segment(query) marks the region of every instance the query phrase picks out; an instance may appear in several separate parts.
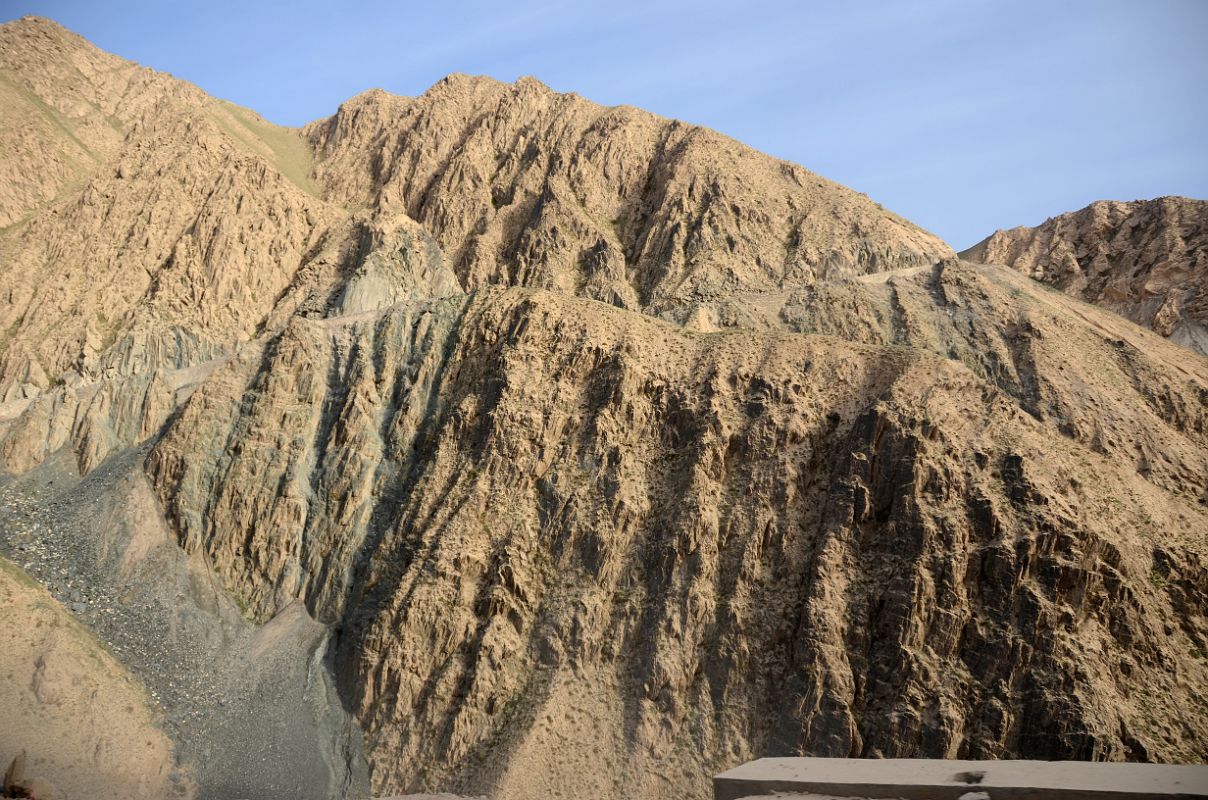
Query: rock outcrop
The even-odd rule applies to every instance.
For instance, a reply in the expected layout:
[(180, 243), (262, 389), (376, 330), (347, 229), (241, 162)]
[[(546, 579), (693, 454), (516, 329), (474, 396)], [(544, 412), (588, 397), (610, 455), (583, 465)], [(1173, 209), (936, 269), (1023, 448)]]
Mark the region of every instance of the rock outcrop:
[[(402, 305), (351, 321), (297, 322), (269, 344), (265, 357), (231, 365), (200, 388), (148, 459), (148, 470), (187, 549), (203, 553), (254, 614), (266, 619), (295, 596), (341, 631), (336, 661), (351, 702), (366, 725), (377, 790), (440, 786), (510, 798), (558, 786), (570, 794), (663, 797), (708, 790), (703, 778), (719, 766), (770, 751), (838, 755), (1202, 759), (1204, 706), (1192, 688), (1206, 680), (1203, 624), (1208, 368), (1181, 365), (1179, 349), (1108, 315), (1071, 323), (1064, 300), (1029, 288), (1021, 278), (953, 264), (919, 276), (913, 304), (921, 329), (966, 328), (978, 308), (1019, 294), (979, 365), (908, 348), (748, 330), (700, 334), (558, 293), (490, 289), (459, 300)], [(1046, 375), (1066, 347), (1087, 347), (1088, 365), (1057, 382)], [(1152, 714), (1157, 696), (1180, 698)]]
[[(120, 377), (143, 376), (120, 394), (145, 394), (155, 370), (183, 370), (224, 355), (267, 330), (279, 330), (293, 314), (322, 316), (498, 284), (554, 288), (653, 313), (671, 313), (690, 299), (721, 292), (802, 286), (823, 277), (926, 264), (952, 252), (944, 243), (849, 190), (708, 131), (627, 108), (605, 109), (572, 95), (557, 95), (530, 79), (511, 87), (485, 78), (451, 77), (414, 100), (372, 92), (346, 103), (339, 113), (300, 132), (276, 127), (244, 109), (208, 97), (190, 84), (105, 54), (50, 21), (29, 17), (2, 26), (0, 74), (20, 97), (11, 104), (14, 120), (50, 133), (15, 139), (0, 158), (0, 174), (12, 175), (11, 225), (0, 233), (0, 298), (0, 424), (28, 413), (0, 443), (0, 453), (9, 469), (26, 469), (65, 440), (53, 431), (70, 430), (85, 472), (104, 452), (85, 453), (85, 439), (104, 440), (115, 430), (153, 430), (163, 417), (106, 419), (100, 433), (92, 434), (96, 394), (106, 395), (117, 357)], [(42, 157), (76, 165), (63, 180), (33, 162)], [(40, 174), (37, 191), (19, 189)]]
[(1208, 354), (1208, 201), (1177, 197), (1164, 197), (1152, 200), (1128, 202), (1099, 201), (1079, 211), (1054, 217), (1035, 228), (1022, 227), (998, 231), (961, 255), (973, 262), (1003, 264), (1088, 302), (1099, 304), (1202, 354)]
[[(1070, 298), (1003, 267), (959, 261), (946, 245), (863, 196), (701, 128), (555, 93), (537, 82), (450, 76), (416, 99), (370, 91), (299, 132), (278, 128), (178, 81), (106, 56), (49, 22), (28, 18), (1, 27), (4, 85), (23, 87), (5, 169), (18, 170), (41, 151), (76, 160), (33, 192), (15, 182), (2, 208), (19, 220), (0, 234), (0, 466), (25, 473), (61, 452), (81, 475), (121, 461), (154, 498), (124, 513), (153, 517), (249, 618), (280, 631), (328, 626), (331, 653), (304, 670), (332, 668), (342, 702), (363, 729), (376, 794), (449, 789), (503, 799), (533, 796), (707, 797), (710, 773), (764, 754), (1179, 760), (1208, 759), (1208, 402), (1208, 361), (1086, 300), (1110, 297), (1107, 280)], [(40, 101), (81, 132), (126, 96), (138, 98), (95, 139), (46, 126)], [(1187, 287), (1194, 277), (1152, 261), (1149, 280)], [(350, 760), (325, 774), (357, 774)], [(1185, 320), (1197, 305), (1178, 294)]]
[[(27, 469), (71, 437), (80, 451), (80, 467), (86, 471), (108, 451), (86, 443), (110, 438), (126, 447), (157, 429), (173, 406), (170, 401), (145, 414), (135, 398), (154, 393), (157, 372), (183, 370), (229, 353), (234, 346), (256, 336), (272, 310), (296, 306), (296, 282), (339, 265), (358, 233), (345, 213), (312, 196), (309, 148), (297, 133), (271, 125), (250, 112), (213, 99), (191, 85), (105, 54), (48, 20), (25, 18), (0, 27), (0, 77), (25, 100), (5, 109), (17, 124), (5, 134), (45, 124), (59, 138), (25, 137), (0, 150), (0, 186), (15, 192), (1, 209), (17, 222), (0, 232), (0, 331), (0, 426), (9, 421), (0, 451), (8, 469)], [(31, 161), (38, 158), (68, 160), (75, 165), (68, 179)], [(131, 413), (108, 414), (115, 395)], [(36, 176), (37, 192), (17, 191)], [(80, 157), (72, 148), (86, 148), (89, 158)]]
[(304, 129), (317, 152), (316, 180), (325, 187), (325, 197), (342, 205), (407, 214), (433, 233), (466, 290), (498, 284), (562, 290), (628, 308), (656, 313), (693, 297), (797, 286), (832, 277), (929, 264), (952, 253), (946, 244), (861, 195), (789, 163), (773, 159), (710, 130), (659, 117), (631, 107), (602, 107), (573, 94), (558, 94), (531, 77), (510, 85), (485, 78), (451, 75), (414, 100), (372, 90), (345, 103), (336, 115)]

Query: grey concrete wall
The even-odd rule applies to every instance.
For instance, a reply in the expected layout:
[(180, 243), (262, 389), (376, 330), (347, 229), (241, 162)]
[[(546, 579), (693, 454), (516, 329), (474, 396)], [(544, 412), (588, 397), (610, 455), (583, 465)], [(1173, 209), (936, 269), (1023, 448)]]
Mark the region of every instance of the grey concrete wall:
[(972, 800), (983, 793), (993, 800), (1167, 800), (1208, 797), (1208, 767), (1200, 765), (1178, 765), (1021, 761), (974, 761), (907, 759), (764, 758), (737, 767), (714, 777), (714, 800), (728, 800), (780, 793), (808, 793), (861, 798), (900, 798), (904, 800), (961, 800)]

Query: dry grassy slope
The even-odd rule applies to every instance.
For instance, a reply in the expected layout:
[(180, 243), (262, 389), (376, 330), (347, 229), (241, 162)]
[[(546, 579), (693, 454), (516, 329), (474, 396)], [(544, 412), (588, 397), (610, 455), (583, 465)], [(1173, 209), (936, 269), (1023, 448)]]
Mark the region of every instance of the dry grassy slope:
[(0, 557), (0, 675), (0, 705), (5, 723), (0, 726), (0, 762), (6, 770), (16, 755), (25, 750), (25, 777), (49, 783), (54, 797), (125, 800), (191, 797), (187, 780), (173, 778), (173, 746), (159, 728), (145, 688), (108, 653), (85, 627), (15, 565)]
[[(506, 798), (559, 789), (569, 796), (704, 796), (712, 769), (769, 752), (995, 757), (1204, 759), (1208, 712), (1198, 689), (1208, 678), (1206, 486), (1208, 367), (1158, 338), (1067, 299), (951, 263), (910, 291), (919, 331), (940, 330), (967, 304), (1009, 298), (1006, 328), (987, 315), (987, 344), (962, 335), (985, 363), (929, 355), (924, 332), (915, 347), (864, 345), (824, 336), (742, 330), (700, 335), (611, 307), (548, 292), (484, 290), (463, 301), (408, 304), (346, 320), (296, 321), (258, 358), (233, 363), (201, 387), (152, 453), (147, 467), (186, 549), (204, 551), (231, 588), (262, 618), (296, 595), (341, 629), (338, 664), (348, 698), (367, 727), (377, 790), (452, 787)], [(1071, 376), (1032, 383), (1021, 376), (1048, 370), (1062, 343), (1090, 350)], [(1091, 432), (1056, 415), (1060, 397), (1102, 426)]]
[(251, 111), (211, 98), (193, 85), (106, 53), (50, 20), (29, 16), (0, 26), (0, 98), (7, 122), (0, 134), (0, 228), (11, 226), (66, 192), (78, 188), (104, 169), (134, 131), (156, 122), (166, 111), (195, 110), (237, 138), (245, 148), (266, 158), (299, 185), (309, 190), (310, 150), (293, 131), (270, 124)]
[[(3, 315), (5, 366), (0, 382), (8, 392), (23, 366), (36, 374), (34, 385), (89, 357), (139, 315), (155, 322), (189, 325), (218, 341), (246, 337), (272, 308), (304, 257), (313, 255), (318, 234), (343, 214), (313, 197), (310, 148), (297, 132), (270, 124), (248, 110), (210, 98), (190, 84), (106, 54), (51, 21), (28, 17), (0, 26), (0, 72), (7, 86), (26, 99), (4, 109), (14, 128), (39, 124), (40, 114), (56, 113), (58, 139), (33, 141), (3, 148), (4, 191), (38, 175), (49, 202), (4, 232)], [(31, 158), (66, 159), (82, 147), (92, 155), (88, 169), (79, 172), (77, 182), (59, 186), (42, 170), (26, 165)], [(23, 347), (38, 351), (20, 361), (7, 353)], [(87, 322), (86, 335), (75, 328)]]
[(1079, 211), (1053, 217), (1038, 227), (1000, 230), (960, 255), (972, 261), (1008, 265), (1031, 277), (1057, 287), (1074, 296), (1109, 309), (1201, 353), (1208, 353), (1208, 201), (1177, 197), (1163, 197), (1152, 200), (1129, 202), (1099, 201)]
[(329, 199), (351, 206), (404, 211), (432, 231), (467, 290), (497, 284), (559, 289), (629, 308), (658, 312), (670, 301), (702, 295), (807, 284), (824, 277), (927, 264), (952, 253), (946, 244), (860, 195), (792, 164), (768, 157), (715, 132), (626, 107), (604, 108), (573, 94), (557, 94), (530, 77), (511, 85), (487, 79), (453, 74), (414, 100), (374, 90), (346, 102), (335, 116), (306, 127), (320, 160), (314, 173)]

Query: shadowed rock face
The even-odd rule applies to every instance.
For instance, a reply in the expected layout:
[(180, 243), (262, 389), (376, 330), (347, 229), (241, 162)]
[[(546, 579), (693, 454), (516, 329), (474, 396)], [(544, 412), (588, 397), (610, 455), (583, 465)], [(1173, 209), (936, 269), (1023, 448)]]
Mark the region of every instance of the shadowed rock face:
[(1038, 227), (1000, 230), (960, 255), (974, 262), (1004, 264), (1083, 300), (1103, 306), (1203, 354), (1208, 352), (1208, 201), (1177, 197), (1165, 197), (1147, 201), (1123, 202), (1101, 201), (1075, 212), (1054, 217)]
[[(851, 755), (1201, 759), (1203, 701), (1189, 689), (1207, 678), (1201, 653), (1205, 468), (1204, 364), (1183, 375), (1177, 348), (1116, 323), (1155, 352), (1152, 390), (1194, 413), (1160, 416), (1127, 383), (1130, 359), (1108, 330), (1081, 324), (1068, 331), (1099, 365), (1058, 384), (1031, 376), (1049, 362), (1067, 299), (1042, 294), (1014, 299), (1014, 327), (988, 334), (1022, 355), (1001, 388), (958, 361), (910, 349), (744, 330), (701, 335), (561, 294), (491, 290), (468, 299), (402, 306), (355, 320), (298, 323), (270, 344), (265, 358), (215, 376), (197, 392), (149, 458), (147, 467), (186, 549), (201, 551), (262, 619), (296, 595), (341, 631), (336, 660), (351, 703), (366, 725), (378, 787), (448, 786), (520, 797), (539, 779), (577, 794), (673, 795), (656, 775), (687, 775), (702, 796), (710, 769), (768, 751)], [(988, 295), (1006, 305), (1019, 278), (951, 264), (918, 277), (936, 319), (935, 290), (958, 309)], [(1103, 406), (1102, 428), (1086, 430), (1058, 415), (1093, 400)], [(1152, 448), (1164, 454), (1145, 468), (1117, 452)]]
[[(451, 76), (417, 99), (370, 92), (297, 133), (189, 90), (166, 94), (78, 189), (62, 189), (2, 237), (8, 337), (0, 354), (0, 458), (19, 473), (66, 447), (85, 473), (134, 443), (146, 443), (145, 473), (172, 536), (258, 622), (305, 609), (329, 628), (339, 698), (364, 729), (373, 785), (381, 794), (442, 788), (512, 799), (557, 791), (570, 796), (707, 797), (709, 773), (761, 754), (1201, 760), (1208, 756), (1208, 628), (1208, 362), (1112, 313), (1043, 287), (1006, 268), (960, 262), (942, 242), (850, 191), (711, 132), (623, 107), (607, 109), (537, 84)], [(43, 40), (95, 52), (51, 23), (27, 19), (1, 27), (14, 52)], [(13, 82), (40, 73), (14, 57)]]

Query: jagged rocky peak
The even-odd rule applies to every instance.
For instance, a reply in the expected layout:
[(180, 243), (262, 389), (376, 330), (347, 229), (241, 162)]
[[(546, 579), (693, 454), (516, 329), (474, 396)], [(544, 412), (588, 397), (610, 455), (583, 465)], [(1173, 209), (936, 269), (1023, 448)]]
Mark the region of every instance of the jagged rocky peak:
[[(193, 358), (218, 357), (301, 314), (312, 317), (356, 313), (407, 300), (501, 285), (551, 288), (682, 322), (703, 297), (794, 289), (831, 276), (926, 264), (950, 252), (944, 244), (852, 192), (709, 131), (627, 108), (606, 109), (528, 78), (512, 83), (452, 74), (415, 99), (373, 90), (347, 102), (335, 116), (297, 131), (276, 127), (253, 112), (210, 98), (190, 84), (102, 52), (52, 23), (19, 21), (1, 26), (7, 43), (1, 88), (10, 93), (12, 145), (0, 158), (13, 223), (0, 234), (6, 268), (1, 275), (0, 398), (13, 402), (17, 420), (0, 438), (7, 464), (27, 468), (45, 456), (47, 448), (29, 447), (30, 422), (45, 441), (64, 442), (46, 431), (70, 429), (77, 449), (90, 437), (76, 418), (80, 396), (92, 397), (107, 365), (141, 363), (161, 356), (168, 370), (190, 369)], [(142, 430), (157, 413), (105, 422), (106, 430)], [(119, 344), (135, 357), (108, 358), (106, 352)], [(135, 414), (108, 404), (106, 414)]]
[(444, 297), (463, 293), (455, 274), (450, 270), (442, 251), (427, 231), (404, 214), (391, 217), (377, 216), (363, 224), (359, 246), (362, 253), (344, 283), (338, 300), (331, 309), (332, 316), (345, 316), (386, 308), (402, 302)]
[(864, 196), (708, 130), (626, 107), (605, 108), (573, 94), (558, 94), (531, 77), (509, 84), (485, 78), (456, 75), (443, 79), (418, 98), (402, 98), (375, 91), (351, 100), (335, 115), (305, 128), (319, 158), (315, 174), (328, 199), (346, 205), (403, 211), (432, 231), (466, 289), (498, 284), (560, 289), (634, 309), (660, 312), (691, 297), (738, 291), (763, 291), (807, 284), (820, 278), (929, 264), (952, 252), (943, 242), (883, 209)]
[(975, 262), (1004, 264), (1086, 301), (1104, 306), (1187, 347), (1208, 354), (1208, 201), (1175, 196), (1130, 202), (1098, 201), (1079, 211), (1059, 215), (1034, 228), (1022, 227), (999, 230), (961, 255)]

